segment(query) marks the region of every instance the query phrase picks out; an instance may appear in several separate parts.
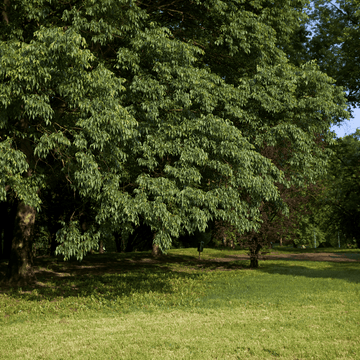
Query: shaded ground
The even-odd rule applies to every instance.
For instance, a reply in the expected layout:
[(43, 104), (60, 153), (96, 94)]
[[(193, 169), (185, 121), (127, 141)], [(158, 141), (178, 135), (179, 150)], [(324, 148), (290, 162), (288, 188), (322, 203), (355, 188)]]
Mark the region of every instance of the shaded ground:
[[(150, 254), (139, 253), (123, 254), (113, 254), (89, 255), (81, 262), (74, 260), (64, 262), (60, 256), (56, 257), (38, 257), (34, 259), (34, 271), (38, 281), (30, 287), (30, 289), (49, 287), (44, 283), (61, 278), (65, 279), (84, 276), (101, 276), (105, 274), (121, 274), (129, 271), (134, 272), (143, 272), (149, 270), (166, 270), (184, 272), (190, 272), (195, 270), (212, 271), (218, 270), (223, 271), (248, 268), (249, 262), (249, 256), (245, 254), (235, 255), (225, 255), (221, 258), (199, 259), (195, 256), (190, 256), (184, 255), (178, 256), (169, 254), (156, 259), (152, 258)], [(354, 253), (314, 253), (292, 254), (279, 254), (273, 251), (270, 255), (264, 254), (261, 261), (266, 260), (284, 260), (346, 262), (360, 262), (360, 254)], [(7, 266), (7, 261), (0, 261), (0, 282), (5, 275)], [(4, 293), (12, 288), (0, 283), (0, 293)]]
[(272, 252), (271, 255), (265, 256), (265, 259), (272, 260), (276, 260), (280, 259), (285, 260), (296, 260), (319, 261), (342, 262), (360, 262), (360, 254), (356, 253), (347, 253), (349, 254), (341, 253), (314, 253), (292, 254), (277, 254), (276, 252)]

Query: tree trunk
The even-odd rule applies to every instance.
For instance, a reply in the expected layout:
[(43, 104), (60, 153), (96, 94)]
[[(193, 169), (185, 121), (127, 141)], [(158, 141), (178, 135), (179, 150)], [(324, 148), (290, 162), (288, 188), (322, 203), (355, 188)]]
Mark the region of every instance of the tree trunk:
[(99, 254), (103, 254), (104, 253), (103, 246), (103, 240), (99, 240)]
[[(3, 281), (8, 284), (14, 286), (22, 287), (37, 281), (33, 269), (33, 253), (32, 249), (36, 214), (36, 209), (24, 203), (23, 201), (15, 200), (14, 202), (17, 207), (14, 227), (11, 247), (11, 251), (8, 265), (7, 272)], [(29, 165), (28, 169), (22, 176), (26, 178), (32, 177), (32, 168), (34, 168), (37, 159), (34, 155), (29, 137), (23, 138), (16, 138), (15, 143), (20, 150), (26, 155), (26, 160)], [(29, 127), (27, 119), (21, 119), (14, 124), (21, 132), (27, 134)], [(36, 191), (39, 195), (40, 188)]]
[(155, 257), (159, 257), (161, 255), (161, 251), (160, 250), (159, 245), (155, 244), (153, 244), (152, 251), (152, 256)]
[(14, 236), (12, 240), (12, 244), (10, 258), (5, 279), (5, 281), (10, 285), (21, 287), (25, 286), (34, 282), (36, 279), (32, 266), (33, 266), (33, 255), (32, 250), (33, 236), (36, 212), (35, 208), (25, 205), (22, 201), (18, 203), (17, 212), (15, 220), (14, 232)]
[(118, 253), (122, 252), (122, 237), (120, 232), (116, 232), (114, 235), (115, 239), (116, 249)]
[(282, 242), (282, 238), (280, 238), (280, 246), (283, 246)]
[[(152, 247), (152, 256), (155, 257), (155, 258), (160, 256), (161, 255), (161, 251), (159, 247), (159, 245), (158, 245), (153, 242)], [(156, 233), (154, 233), (153, 238), (154, 239), (155, 239)]]
[(260, 244), (259, 245), (255, 239), (255, 243), (256, 247), (254, 252), (254, 249), (250, 248), (250, 267), (253, 268), (257, 268), (259, 267), (258, 260), (259, 252), (262, 247)]
[(258, 263), (258, 259), (255, 255), (254, 257), (251, 257), (250, 260), (250, 268), (257, 268), (259, 267)]

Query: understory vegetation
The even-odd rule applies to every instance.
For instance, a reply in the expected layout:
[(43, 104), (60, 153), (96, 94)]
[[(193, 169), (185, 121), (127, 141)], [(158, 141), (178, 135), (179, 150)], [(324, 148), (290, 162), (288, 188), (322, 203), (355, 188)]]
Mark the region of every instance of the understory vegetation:
[[(154, 260), (149, 252), (96, 254), (86, 256), (82, 262), (75, 260), (64, 262), (61, 257), (39, 257), (35, 259), (37, 283), (31, 288), (0, 288), (0, 339), (1, 359), (215, 359), (358, 359), (360, 355), (359, 335), (360, 315), (360, 262), (299, 261), (292, 258), (290, 254), (327, 252), (336, 257), (342, 256), (360, 260), (360, 249), (296, 249), (288, 247), (270, 249), (269, 254), (289, 254), (281, 260), (261, 260), (257, 269), (250, 269), (248, 259), (239, 260), (236, 256), (245, 256), (247, 251), (204, 249), (200, 258), (196, 248), (170, 250), (167, 255)], [(0, 272), (6, 271), (7, 260), (0, 263)]]

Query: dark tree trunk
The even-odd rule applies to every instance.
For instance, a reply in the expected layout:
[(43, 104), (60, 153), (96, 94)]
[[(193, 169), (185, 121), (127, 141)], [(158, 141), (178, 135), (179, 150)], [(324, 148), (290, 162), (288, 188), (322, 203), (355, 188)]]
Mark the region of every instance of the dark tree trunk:
[(120, 232), (116, 232), (114, 235), (115, 239), (116, 249), (118, 253), (122, 252), (122, 237)]
[(24, 202), (18, 202), (17, 213), (15, 218), (14, 235), (12, 243), (10, 258), (5, 279), (5, 281), (10, 285), (21, 287), (25, 286), (34, 282), (36, 279), (33, 269), (33, 255), (32, 250), (33, 236), (35, 221), (36, 211), (34, 208), (24, 204)]
[(261, 245), (257, 243), (256, 238), (255, 239), (255, 246), (257, 247), (251, 248), (250, 249), (250, 267), (253, 268), (257, 268), (259, 267), (258, 260), (259, 252), (262, 247)]
[(258, 258), (256, 257), (254, 257), (250, 259), (250, 268), (258, 268), (259, 264), (258, 266)]
[(129, 235), (128, 237), (124, 251), (124, 252), (129, 253), (127, 252), (132, 252), (136, 249), (134, 249), (134, 244), (136, 241), (137, 237), (136, 228), (134, 232), (134, 233)]
[[(17, 207), (11, 247), (11, 251), (6, 275), (3, 281), (8, 284), (14, 286), (22, 287), (37, 281), (33, 270), (33, 252), (32, 250), (35, 220), (36, 216), (36, 209), (27, 205), (22, 201), (14, 201)], [(31, 143), (28, 137), (23, 138), (19, 138), (15, 141), (15, 145), (25, 154), (27, 163), (29, 164), (28, 170), (22, 176), (26, 178), (31, 177), (34, 166), (37, 159), (34, 155)], [(27, 119), (20, 119), (15, 125), (18, 129), (24, 133), (28, 133), (29, 125)], [(39, 188), (37, 192), (39, 194), (40, 190)]]

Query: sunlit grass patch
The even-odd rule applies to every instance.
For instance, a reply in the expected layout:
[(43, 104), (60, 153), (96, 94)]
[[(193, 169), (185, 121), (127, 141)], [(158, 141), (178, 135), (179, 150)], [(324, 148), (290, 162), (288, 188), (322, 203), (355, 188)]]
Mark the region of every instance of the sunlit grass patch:
[[(360, 323), (360, 263), (350, 262), (346, 263), (310, 261), (273, 260), (261, 261), (261, 267), (257, 269), (247, 268), (248, 261), (234, 261), (218, 264), (214, 267), (210, 264), (200, 268), (194, 259), (194, 249), (181, 249), (182, 254), (172, 251), (180, 259), (175, 262), (139, 262), (118, 273), (88, 274), (74, 276), (73, 270), (64, 263), (51, 274), (51, 266), (40, 278), (42, 286), (35, 289), (14, 289), (0, 295), (0, 325), (2, 333), (0, 344), (5, 359), (41, 358), (158, 359), (184, 358), (195, 359), (271, 359), (275, 358), (292, 359), (312, 358), (341, 359), (358, 359), (360, 354), (358, 339)], [(106, 256), (106, 261), (121, 262), (125, 259), (142, 259), (150, 255), (115, 254)], [(219, 257), (219, 251), (208, 251), (207, 256)], [(224, 255), (231, 256), (235, 253), (223, 251)], [(231, 264), (239, 266), (231, 269)]]

